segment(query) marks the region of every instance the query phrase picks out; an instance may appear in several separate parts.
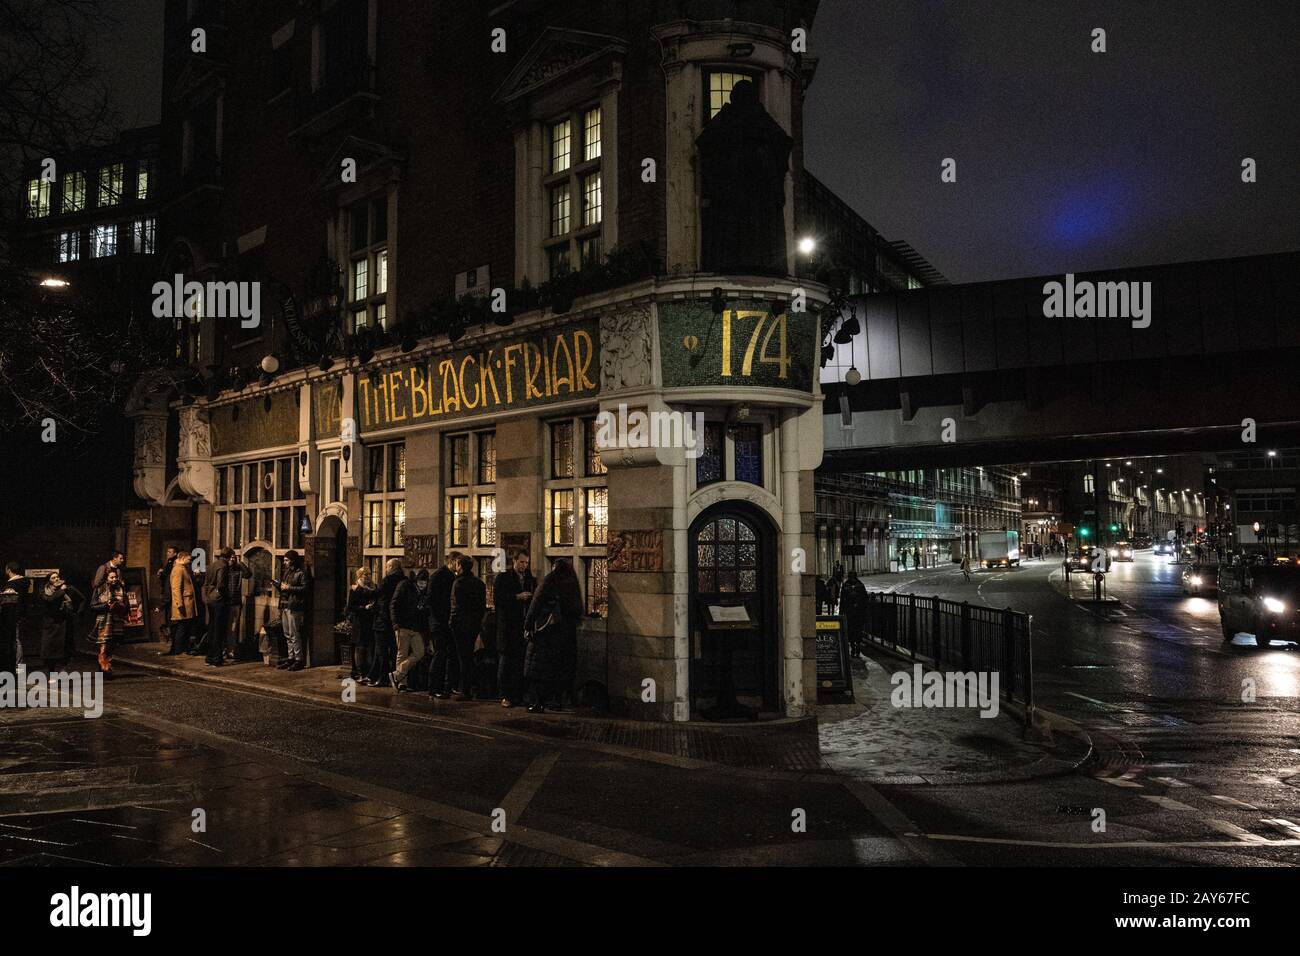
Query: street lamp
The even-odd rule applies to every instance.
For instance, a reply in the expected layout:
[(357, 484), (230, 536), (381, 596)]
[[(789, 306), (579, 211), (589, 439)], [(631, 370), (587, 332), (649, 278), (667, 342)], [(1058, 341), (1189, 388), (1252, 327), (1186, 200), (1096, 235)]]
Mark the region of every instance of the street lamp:
[(798, 243), (798, 250), (802, 255), (809, 256), (815, 252), (816, 248), (816, 240), (810, 236), (805, 236), (800, 239)]
[(50, 276), (42, 279), (39, 284), (41, 287), (49, 289), (61, 289), (68, 288), (71, 284), (66, 280), (61, 278)]

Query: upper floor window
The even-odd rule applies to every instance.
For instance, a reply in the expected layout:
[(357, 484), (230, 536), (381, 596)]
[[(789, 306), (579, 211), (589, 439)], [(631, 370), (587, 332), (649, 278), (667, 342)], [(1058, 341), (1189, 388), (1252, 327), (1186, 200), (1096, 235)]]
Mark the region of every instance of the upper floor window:
[(50, 215), (51, 210), (50, 201), (51, 191), (49, 182), (38, 178), (29, 181), (27, 193), (28, 214), (30, 218), (42, 218)]
[(546, 238), (544, 243), (549, 279), (570, 272), (575, 262), (582, 268), (600, 261), (602, 256), (600, 228), (603, 217), (601, 160), (603, 123), (600, 106), (589, 106), (546, 124), (548, 165), (545, 181)]
[(114, 256), (117, 252), (117, 224), (94, 225), (91, 230), (91, 255), (96, 258)]
[(744, 79), (757, 84), (755, 77), (745, 73), (722, 71), (711, 71), (706, 74), (706, 79), (709, 109), (708, 119), (712, 119), (726, 105), (730, 102), (731, 92), (735, 85)]
[(144, 159), (139, 162), (137, 171), (136, 192), (136, 200), (144, 200), (150, 198), (154, 173), (155, 162), (151, 159)]
[(152, 218), (134, 221), (131, 225), (132, 233), (132, 251), (137, 254), (153, 255), (155, 250), (156, 221)]
[(701, 436), (695, 438), (702, 446), (695, 462), (695, 482), (697, 488), (719, 481), (730, 480), (765, 486), (764, 426), (754, 422), (726, 426), (720, 422), (706, 422)]
[(62, 185), (62, 213), (79, 212), (85, 210), (85, 178), (82, 172), (73, 172), (64, 175)]
[(61, 233), (59, 241), (59, 254), (58, 258), (60, 262), (67, 262), (79, 260), (81, 255), (80, 231), (70, 231)]
[(354, 205), (347, 213), (349, 261), (348, 293), (350, 333), (364, 326), (377, 326), (387, 328), (387, 302), (389, 263), (387, 244), (388, 199), (386, 195)]
[(117, 163), (101, 168), (99, 172), (99, 189), (98, 206), (116, 205), (122, 201), (124, 180), (124, 169), (123, 164)]

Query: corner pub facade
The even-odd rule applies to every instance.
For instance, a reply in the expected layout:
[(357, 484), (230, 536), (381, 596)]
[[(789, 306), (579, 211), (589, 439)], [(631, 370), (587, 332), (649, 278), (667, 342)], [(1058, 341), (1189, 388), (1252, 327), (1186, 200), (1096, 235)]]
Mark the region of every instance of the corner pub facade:
[[(240, 550), (257, 571), (240, 625), (249, 634), (276, 615), (269, 577), (289, 548), (306, 554), (315, 581), (307, 638), (310, 665), (337, 663), (336, 624), (355, 570), (401, 557), (407, 569), (438, 566), (452, 549), (471, 555), (490, 590), (495, 557), (525, 550), (539, 579), (559, 557), (572, 560), (587, 610), (579, 631), (578, 687), (617, 716), (682, 722), (739, 707), (757, 718), (809, 716), (816, 704), (813, 570), (813, 474), (822, 458), (822, 411), (817, 376), (823, 308), (831, 297), (801, 254), (802, 101), (816, 62), (792, 50), (792, 30), (810, 27), (815, 2), (745, 3), (742, 23), (727, 2), (400, 4), (370, 0), (169, 5), (163, 136), (172, 169), (162, 222), (163, 280), (261, 282), (260, 327), (195, 306), (176, 318), (177, 356), (192, 384), (170, 392), (158, 376), (140, 382), (129, 409), (135, 425), (135, 489), (151, 513), (147, 527), (128, 527), (128, 543), (157, 567), (166, 544)], [(698, 448), (689, 455), (681, 440), (600, 444), (598, 415), (641, 411), (703, 416)], [(442, 302), (504, 301), (505, 315), (482, 305), (473, 321), (423, 321)], [(716, 172), (745, 163), (776, 174), (734, 186)], [(187, 41), (205, 27), (208, 49), (195, 55)], [(506, 53), (490, 50), (495, 28), (505, 30)], [(604, 261), (603, 282), (578, 282)]]

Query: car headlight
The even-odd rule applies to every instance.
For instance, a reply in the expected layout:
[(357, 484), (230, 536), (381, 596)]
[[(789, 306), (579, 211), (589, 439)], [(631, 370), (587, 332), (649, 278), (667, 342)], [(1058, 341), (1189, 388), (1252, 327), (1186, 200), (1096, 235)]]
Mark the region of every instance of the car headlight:
[(1271, 597), (1264, 597), (1262, 600), (1266, 610), (1272, 613), (1279, 614), (1286, 610), (1286, 604), (1278, 599)]
[(1197, 586), (1201, 586), (1203, 582), (1201, 576), (1191, 576), (1189, 580), (1192, 585)]
[(1111, 557), (1117, 557), (1120, 553), (1115, 549), (1110, 549), (1109, 553)]

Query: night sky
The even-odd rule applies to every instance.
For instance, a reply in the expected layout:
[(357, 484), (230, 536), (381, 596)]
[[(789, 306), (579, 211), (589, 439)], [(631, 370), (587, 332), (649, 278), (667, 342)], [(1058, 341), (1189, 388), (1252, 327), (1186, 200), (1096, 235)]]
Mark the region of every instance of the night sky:
[[(970, 281), (1300, 249), (1300, 3), (1295, 0), (963, 0), (822, 0), (809, 47), (821, 62), (807, 101), (805, 159), (809, 168), (890, 239), (907, 239), (952, 281)], [(156, 122), (160, 108), (162, 0), (115, 0), (122, 27), (102, 40), (101, 52), (127, 126)], [(1239, 163), (1248, 155), (1258, 162), (1258, 183), (1242, 184)], [(957, 184), (940, 183), (940, 161), (957, 159)], [(1091, 53), (1091, 30), (1107, 30), (1107, 53)]]
[[(1295, 0), (1123, 0), (1119, 2), (1062, 2), (1058, 0), (823, 0), (810, 35), (810, 52), (821, 60), (806, 103), (805, 163), (889, 239), (906, 239), (952, 281), (972, 281), (1300, 249), (1300, 3)], [(1258, 162), (1258, 183), (1241, 183), (1241, 158), (1250, 156)], [(957, 159), (957, 183), (940, 183), (940, 163), (945, 156)], [(1090, 53), (1092, 28), (1106, 29), (1108, 53)]]

